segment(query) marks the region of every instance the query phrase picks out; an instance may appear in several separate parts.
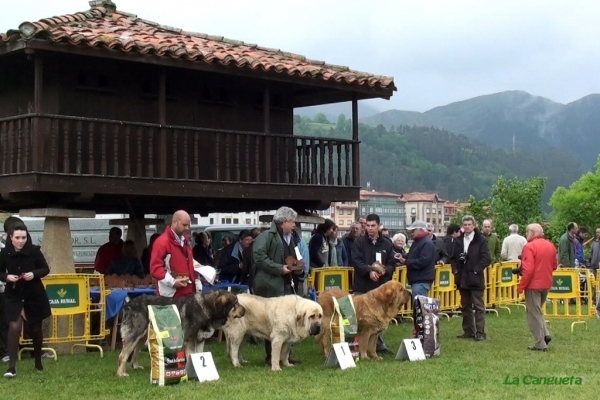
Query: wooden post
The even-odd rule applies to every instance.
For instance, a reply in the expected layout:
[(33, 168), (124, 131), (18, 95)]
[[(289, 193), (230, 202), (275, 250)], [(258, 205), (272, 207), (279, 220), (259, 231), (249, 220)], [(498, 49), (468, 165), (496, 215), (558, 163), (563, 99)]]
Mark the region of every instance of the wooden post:
[(159, 144), (159, 165), (158, 172), (160, 178), (167, 178), (167, 144), (166, 131), (164, 127), (166, 124), (166, 71), (163, 67), (160, 72), (159, 94), (158, 98), (159, 106), (159, 124), (164, 126), (160, 129)]
[[(265, 88), (263, 100), (264, 124), (264, 130), (266, 134), (270, 134), (270, 90), (268, 84)], [(265, 159), (266, 163), (265, 168), (266, 175), (265, 180), (266, 183), (271, 183), (271, 139), (273, 138), (267, 136), (265, 139)]]
[(269, 132), (270, 134), (270, 90), (268, 86), (266, 86), (264, 93), (263, 101), (264, 123), (264, 132), (268, 134)]
[(353, 173), (352, 186), (360, 186), (360, 166), (359, 143), (359, 134), (358, 113), (357, 94), (353, 92), (352, 103), (352, 140), (356, 143), (353, 143), (352, 158), (352, 166)]
[[(44, 150), (43, 141), (43, 137), (41, 133), (41, 127), (42, 125), (39, 117), (34, 117), (32, 125), (33, 132), (32, 139), (32, 171), (41, 171), (43, 164), (43, 154)], [(40, 54), (34, 54), (34, 86), (33, 101), (34, 113), (39, 114), (43, 113), (43, 61)]]

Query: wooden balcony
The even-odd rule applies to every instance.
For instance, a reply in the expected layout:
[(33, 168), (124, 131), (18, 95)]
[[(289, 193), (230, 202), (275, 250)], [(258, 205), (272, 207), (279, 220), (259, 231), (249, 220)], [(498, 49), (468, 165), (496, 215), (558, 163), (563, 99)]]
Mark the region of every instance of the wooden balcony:
[[(8, 210), (25, 206), (90, 206), (100, 212), (111, 212), (134, 206), (141, 212), (154, 213), (165, 207), (170, 213), (177, 205), (203, 211), (221, 210), (226, 211), (268, 209), (283, 203), (301, 208), (317, 208), (328, 206), (331, 201), (355, 200), (358, 196), (358, 175), (352, 166), (359, 141), (237, 131), (231, 131), (52, 115), (29, 114), (0, 119), (0, 180), (2, 199), (1, 206)], [(32, 197), (32, 191), (41, 194)]]

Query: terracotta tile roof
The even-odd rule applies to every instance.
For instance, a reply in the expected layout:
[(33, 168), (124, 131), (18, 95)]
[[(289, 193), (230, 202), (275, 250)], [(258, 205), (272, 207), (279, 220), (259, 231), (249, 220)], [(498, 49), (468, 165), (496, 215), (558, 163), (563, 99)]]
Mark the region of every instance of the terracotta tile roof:
[(185, 31), (139, 18), (136, 15), (116, 10), (116, 5), (109, 0), (90, 1), (91, 10), (44, 19), (39, 21), (22, 23), (17, 30), (10, 30), (5, 34), (0, 34), (0, 45), (21, 40), (27, 41), (33, 38), (42, 39), (53, 42), (62, 42), (77, 46), (103, 47), (108, 49), (167, 57), (205, 63), (264, 71), (283, 75), (298, 76), (310, 79), (317, 79), (374, 89), (385, 89), (389, 97), (396, 88), (392, 78), (351, 70), (347, 67), (328, 64), (321, 61), (312, 60), (300, 55), (216, 36)]
[(407, 202), (434, 202), (432, 201), (440, 202), (444, 202), (446, 201), (438, 197), (437, 193), (417, 192), (402, 194), (401, 197), (403, 199)]

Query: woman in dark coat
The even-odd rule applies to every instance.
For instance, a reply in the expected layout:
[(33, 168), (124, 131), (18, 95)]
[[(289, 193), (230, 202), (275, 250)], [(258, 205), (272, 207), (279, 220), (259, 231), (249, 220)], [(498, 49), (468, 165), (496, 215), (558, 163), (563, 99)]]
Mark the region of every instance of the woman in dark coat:
[(4, 377), (16, 377), (16, 361), (23, 321), (25, 320), (29, 327), (34, 349), (35, 367), (40, 373), (43, 369), (41, 361), (43, 336), (42, 327), (42, 321), (52, 315), (48, 297), (41, 279), (49, 273), (49, 267), (39, 247), (32, 244), (26, 226), (21, 223), (16, 223), (9, 229), (6, 247), (0, 251), (0, 280), (5, 281), (6, 285), (4, 296), (4, 314), (9, 325), (8, 340), (8, 347), (10, 360), (8, 369)]

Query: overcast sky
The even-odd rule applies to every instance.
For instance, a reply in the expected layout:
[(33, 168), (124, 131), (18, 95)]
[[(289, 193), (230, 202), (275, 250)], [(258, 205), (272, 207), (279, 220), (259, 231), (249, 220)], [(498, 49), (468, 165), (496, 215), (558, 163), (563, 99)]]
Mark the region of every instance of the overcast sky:
[[(114, 0), (118, 10), (134, 13), (143, 18), (187, 30), (217, 35), (284, 50), (362, 71), (394, 77), (398, 89), (390, 101), (377, 101), (369, 104), (382, 111), (391, 108), (420, 111), (477, 96), (509, 90), (522, 90), (565, 104), (592, 93), (600, 93), (600, 0), (481, 0), (477, 1), (449, 0), (432, 1), (424, 0), (333, 0), (276, 1), (272, 0)], [(0, 31), (5, 32), (23, 22), (90, 9), (87, 0), (0, 0)]]

